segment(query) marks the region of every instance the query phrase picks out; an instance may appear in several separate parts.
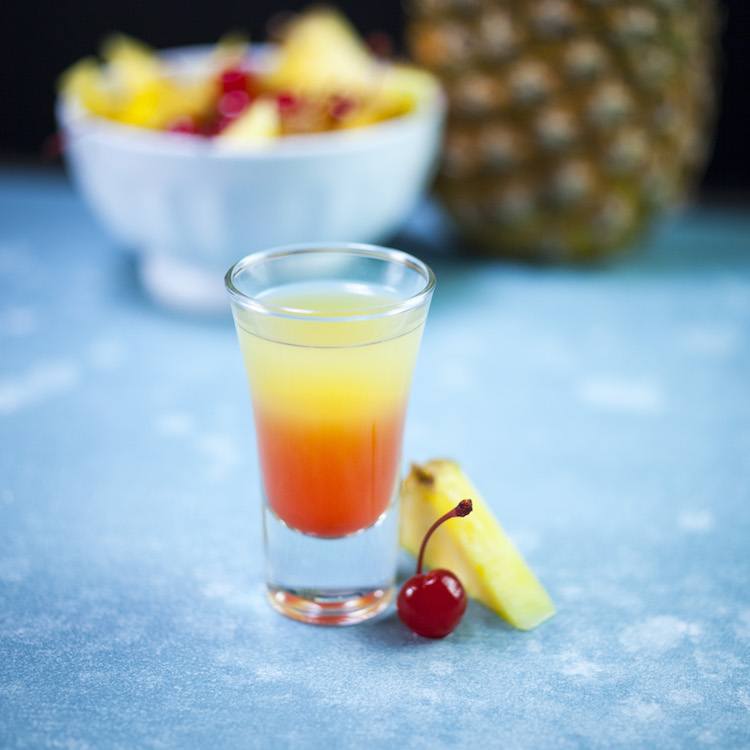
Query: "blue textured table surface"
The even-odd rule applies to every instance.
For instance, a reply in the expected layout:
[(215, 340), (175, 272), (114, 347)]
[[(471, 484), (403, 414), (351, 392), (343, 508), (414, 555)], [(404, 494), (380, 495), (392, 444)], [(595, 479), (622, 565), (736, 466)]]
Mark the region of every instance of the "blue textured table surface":
[(406, 438), (406, 459), (453, 456), (463, 463), (558, 603), (558, 615), (533, 633), (514, 632), (481, 606), (472, 603), (459, 629), (445, 641), (429, 642), (410, 635), (394, 616), (346, 630), (317, 629), (283, 619), (263, 601), (257, 477), (249, 402), (232, 322), (188, 319), (154, 308), (137, 287), (130, 258), (106, 239), (61, 175), (4, 170), (0, 184), (0, 746), (49, 748), (356, 747), (664, 748), (750, 746), (750, 214), (697, 210), (660, 228), (644, 251), (601, 270), (538, 268), (457, 259), (435, 213), (419, 211), (398, 243), (434, 263), (439, 283), (418, 366)]

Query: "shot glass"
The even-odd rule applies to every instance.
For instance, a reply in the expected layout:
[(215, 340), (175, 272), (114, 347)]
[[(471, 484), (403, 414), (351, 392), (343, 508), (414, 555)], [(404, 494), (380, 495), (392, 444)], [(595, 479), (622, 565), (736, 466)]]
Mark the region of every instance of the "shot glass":
[(225, 278), (250, 387), (262, 481), (263, 516), (267, 590), (270, 604), (285, 616), (313, 624), (340, 625), (358, 623), (383, 611), (393, 596), (398, 544), (398, 485), (400, 476), (402, 436), (412, 373), (435, 284), (435, 276), (426, 264), (404, 252), (370, 245), (327, 243), (284, 247), (250, 254), (231, 267)]

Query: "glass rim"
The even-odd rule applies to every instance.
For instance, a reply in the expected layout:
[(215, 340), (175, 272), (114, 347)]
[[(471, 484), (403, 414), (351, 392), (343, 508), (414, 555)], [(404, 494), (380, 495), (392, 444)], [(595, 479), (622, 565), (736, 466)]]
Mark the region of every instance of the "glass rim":
[[(224, 275), (225, 286), (233, 302), (247, 310), (264, 315), (295, 320), (338, 322), (360, 321), (390, 316), (418, 308), (429, 300), (436, 284), (435, 274), (427, 264), (409, 253), (392, 248), (365, 243), (341, 242), (315, 242), (311, 243), (298, 243), (274, 247), (248, 254), (232, 265)], [(369, 313), (337, 316), (325, 316), (266, 303), (239, 290), (235, 284), (235, 280), (241, 272), (254, 265), (278, 258), (311, 254), (313, 253), (330, 253), (371, 258), (407, 267), (421, 274), (425, 282), (418, 292), (387, 305), (380, 306)]]

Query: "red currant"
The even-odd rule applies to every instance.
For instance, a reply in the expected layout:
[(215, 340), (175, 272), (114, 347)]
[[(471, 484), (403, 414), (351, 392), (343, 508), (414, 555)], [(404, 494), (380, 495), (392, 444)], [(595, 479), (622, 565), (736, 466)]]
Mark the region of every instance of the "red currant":
[(250, 97), (247, 91), (243, 90), (233, 90), (225, 93), (220, 97), (217, 107), (218, 111), (223, 118), (233, 119), (239, 116), (250, 105)]
[(194, 118), (187, 116), (180, 116), (174, 120), (168, 125), (167, 129), (169, 132), (194, 135), (200, 135), (200, 129)]
[(283, 114), (295, 110), (299, 106), (300, 100), (293, 94), (289, 92), (281, 92), (276, 95), (276, 100), (279, 111)]
[(328, 105), (328, 111), (332, 119), (341, 120), (355, 108), (356, 104), (352, 98), (337, 94), (330, 98)]
[(247, 91), (249, 87), (250, 77), (248, 72), (238, 68), (229, 68), (222, 72), (219, 79), (219, 84), (221, 91), (225, 93), (235, 91)]
[(209, 138), (216, 136), (225, 130), (229, 125), (233, 123), (235, 118), (229, 118), (224, 116), (219, 113), (215, 113), (212, 117), (204, 122), (199, 133), (203, 136)]
[(397, 601), (397, 608), (400, 619), (412, 630), (419, 635), (430, 638), (442, 638), (452, 632), (461, 620), (467, 605), (467, 597), (460, 581), (450, 570), (438, 569), (422, 574), (422, 567), (425, 547), (432, 534), (442, 523), (451, 518), (466, 516), (472, 511), (472, 501), (466, 498), (450, 511), (439, 518), (427, 531), (420, 547), (416, 574), (407, 580), (401, 588)]

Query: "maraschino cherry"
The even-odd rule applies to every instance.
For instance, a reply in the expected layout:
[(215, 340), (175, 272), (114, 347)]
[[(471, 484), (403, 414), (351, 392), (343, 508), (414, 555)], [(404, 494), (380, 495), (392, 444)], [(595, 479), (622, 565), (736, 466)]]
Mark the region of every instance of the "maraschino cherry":
[(460, 621), (466, 609), (467, 601), (464, 589), (460, 581), (450, 570), (438, 569), (422, 574), (423, 559), (426, 545), (434, 531), (443, 523), (450, 518), (467, 516), (472, 510), (472, 499), (464, 499), (459, 502), (457, 506), (436, 520), (424, 536), (419, 553), (416, 573), (403, 584), (397, 600), (397, 608), (400, 619), (413, 631), (419, 635), (430, 638), (442, 638), (452, 632)]

